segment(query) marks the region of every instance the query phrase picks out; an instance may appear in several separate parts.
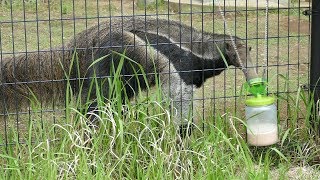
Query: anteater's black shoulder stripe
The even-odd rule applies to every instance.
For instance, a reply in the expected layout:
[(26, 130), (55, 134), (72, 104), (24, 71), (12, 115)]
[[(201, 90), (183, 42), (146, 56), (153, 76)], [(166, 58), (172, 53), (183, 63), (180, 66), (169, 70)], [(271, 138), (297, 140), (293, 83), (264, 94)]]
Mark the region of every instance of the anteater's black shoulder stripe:
[[(133, 32), (139, 36), (142, 34), (144, 34), (144, 38), (147, 36), (150, 43), (150, 39), (149, 38), (154, 37), (154, 38), (156, 37), (155, 41), (156, 43), (160, 43), (161, 40), (165, 40), (168, 45), (169, 43), (178, 47), (178, 48), (191, 53), (195, 56), (202, 59), (212, 59), (212, 56), (207, 56), (206, 54), (202, 54), (202, 55), (189, 48), (190, 44), (193, 43), (191, 39), (187, 41), (184, 42), (184, 41), (181, 42), (174, 39), (174, 37), (171, 37), (166, 34), (158, 33), (160, 32), (146, 31), (148, 32), (142, 31), (137, 31)], [(183, 34), (182, 35), (183, 37)]]
[(200, 87), (206, 79), (213, 76), (221, 73), (225, 67), (225, 63), (220, 59), (209, 59), (201, 58), (201, 56), (192, 52), (192, 51), (184, 46), (184, 44), (189, 42), (175, 42), (171, 39), (162, 34), (156, 34), (148, 32), (139, 31), (135, 31), (134, 34), (138, 37), (147, 41), (149, 45), (156, 49), (160, 52), (167, 57), (174, 66), (179, 73), (180, 76), (187, 85), (191, 85), (193, 84)]

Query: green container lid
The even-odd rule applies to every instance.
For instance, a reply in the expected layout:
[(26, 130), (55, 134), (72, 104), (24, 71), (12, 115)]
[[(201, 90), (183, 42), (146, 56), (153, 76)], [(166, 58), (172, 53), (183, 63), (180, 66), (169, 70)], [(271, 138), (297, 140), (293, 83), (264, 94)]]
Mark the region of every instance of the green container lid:
[(266, 95), (267, 93), (266, 89), (267, 85), (267, 82), (261, 78), (255, 78), (253, 79), (252, 79), (247, 82), (248, 84), (248, 91), (255, 96), (259, 95), (258, 94), (262, 95)]
[(245, 102), (246, 105), (249, 106), (253, 107), (258, 106), (264, 106), (273, 104), (275, 102), (275, 98), (274, 97), (264, 96), (258, 95), (258, 96), (251, 98), (247, 99)]

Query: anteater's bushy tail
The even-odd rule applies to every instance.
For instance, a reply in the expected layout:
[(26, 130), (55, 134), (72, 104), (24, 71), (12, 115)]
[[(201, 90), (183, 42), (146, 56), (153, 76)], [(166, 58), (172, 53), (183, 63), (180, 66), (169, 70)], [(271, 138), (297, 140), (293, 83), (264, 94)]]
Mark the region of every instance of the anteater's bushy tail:
[(0, 105), (5, 107), (4, 109), (24, 107), (24, 105), (30, 101), (30, 98), (36, 98), (43, 103), (64, 98), (65, 93), (66, 79), (69, 78), (85, 77), (89, 64), (93, 62), (89, 60), (92, 58), (92, 47), (96, 47), (96, 42), (94, 42), (94, 38), (102, 39), (108, 31), (105, 30), (107, 22), (106, 24), (93, 26), (89, 29), (78, 34), (69, 42), (62, 47), (45, 51), (33, 52), (5, 57), (0, 60)]
[(15, 55), (16, 56), (6, 57), (1, 60), (0, 71), (0, 99), (3, 109), (12, 109), (13, 107), (18, 108), (29, 102), (30, 98), (34, 100), (35, 96), (40, 102), (48, 102), (54, 99), (62, 98), (61, 96), (65, 94), (65, 82), (66, 76), (69, 70), (69, 65), (72, 58), (72, 52), (68, 51), (53, 51), (43, 51), (31, 53)]

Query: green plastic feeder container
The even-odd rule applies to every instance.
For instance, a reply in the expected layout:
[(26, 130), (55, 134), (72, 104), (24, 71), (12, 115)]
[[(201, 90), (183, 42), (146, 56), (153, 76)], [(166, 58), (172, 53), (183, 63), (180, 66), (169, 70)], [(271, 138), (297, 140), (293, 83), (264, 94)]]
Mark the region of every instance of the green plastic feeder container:
[[(255, 146), (268, 146), (274, 144), (278, 142), (278, 137), (277, 114), (277, 109), (275, 103), (275, 98), (268, 96), (259, 94), (261, 93), (256, 93), (254, 97), (248, 98), (245, 102), (246, 106), (245, 111), (247, 123), (247, 141), (250, 145)], [(258, 84), (256, 87), (261, 88)]]

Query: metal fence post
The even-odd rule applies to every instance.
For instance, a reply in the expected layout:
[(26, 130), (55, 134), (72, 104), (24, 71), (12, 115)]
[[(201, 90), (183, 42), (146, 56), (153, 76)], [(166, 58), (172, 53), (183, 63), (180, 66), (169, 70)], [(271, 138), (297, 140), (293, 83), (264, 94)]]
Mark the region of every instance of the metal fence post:
[[(318, 0), (313, 0), (312, 3), (312, 9), (311, 13), (312, 15), (311, 36), (311, 51), (310, 78), (310, 82), (311, 92), (314, 92), (314, 104), (317, 105), (319, 104), (320, 96), (320, 81), (319, 83), (320, 75), (320, 24), (320, 1)], [(318, 110), (316, 106), (315, 111), (315, 117), (313, 117), (314, 124), (317, 125), (316, 121), (319, 117), (319, 108)], [(319, 134), (320, 136), (320, 126), (318, 123)]]

